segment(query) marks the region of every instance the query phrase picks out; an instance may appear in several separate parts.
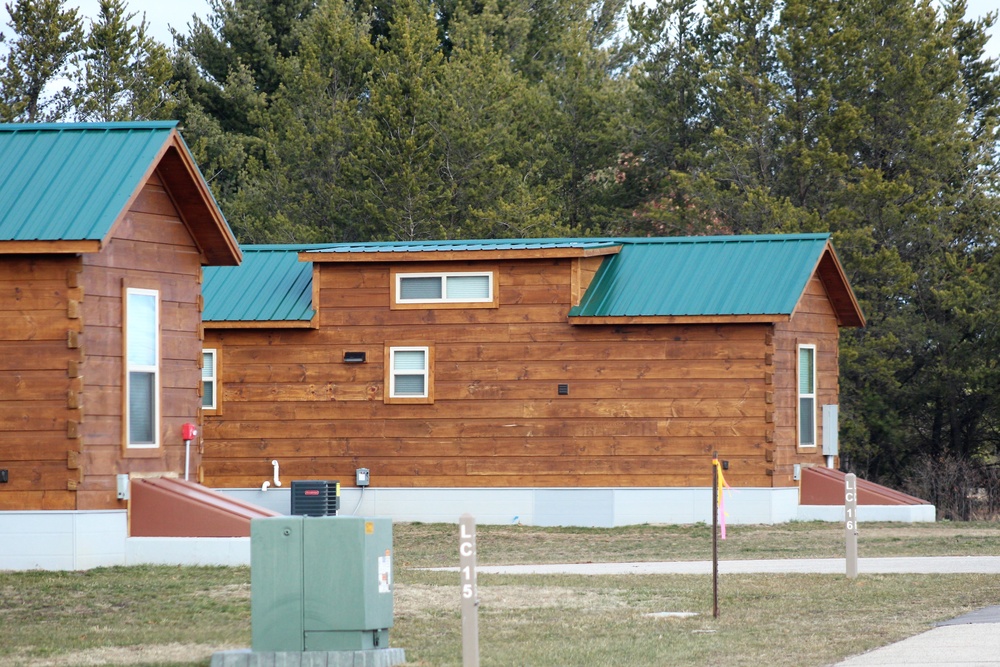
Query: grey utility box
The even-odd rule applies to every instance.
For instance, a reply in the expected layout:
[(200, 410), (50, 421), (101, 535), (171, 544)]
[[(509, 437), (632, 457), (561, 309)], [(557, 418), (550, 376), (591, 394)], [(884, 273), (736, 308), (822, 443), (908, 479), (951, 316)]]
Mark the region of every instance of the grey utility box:
[(390, 518), (282, 516), (251, 520), (251, 611), (253, 651), (339, 651), (387, 648), (389, 644), (388, 630), (393, 625), (392, 524)]

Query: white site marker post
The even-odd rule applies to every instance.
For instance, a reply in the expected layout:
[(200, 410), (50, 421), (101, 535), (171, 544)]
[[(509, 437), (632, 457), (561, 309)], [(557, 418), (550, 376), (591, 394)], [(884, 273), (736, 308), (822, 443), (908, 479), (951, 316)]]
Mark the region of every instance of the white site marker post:
[(856, 474), (848, 473), (845, 480), (845, 523), (846, 545), (846, 573), (848, 578), (852, 579), (858, 576), (858, 532), (857, 509), (857, 497)]
[(479, 667), (478, 628), (478, 597), (476, 575), (476, 551), (475, 520), (472, 515), (465, 513), (459, 519), (460, 535), (460, 546), (461, 605), (462, 627), (463, 667)]

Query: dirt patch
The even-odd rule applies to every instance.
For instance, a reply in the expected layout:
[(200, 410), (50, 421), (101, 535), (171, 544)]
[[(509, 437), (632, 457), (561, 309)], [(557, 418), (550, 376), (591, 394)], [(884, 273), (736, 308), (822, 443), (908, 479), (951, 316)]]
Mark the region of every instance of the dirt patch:
[(20, 663), (15, 659), (15, 664), (30, 664), (34, 667), (83, 667), (103, 665), (139, 665), (155, 663), (188, 662), (206, 661), (214, 652), (246, 647), (228, 646), (214, 646), (202, 644), (173, 644), (124, 647), (93, 648), (64, 654), (47, 659), (33, 659)]
[(203, 595), (215, 600), (231, 600), (235, 601), (250, 600), (251, 596), (251, 587), (249, 581), (248, 583), (234, 584), (213, 587), (203, 593), (199, 592), (198, 595)]
[[(604, 589), (596, 591), (562, 587), (508, 586), (479, 587), (480, 610), (485, 612), (527, 609), (552, 608), (597, 611), (627, 608), (626, 592), (613, 589)], [(422, 584), (404, 585), (396, 583), (394, 597), (394, 610), (397, 615), (411, 615), (424, 614), (431, 610), (460, 612), (459, 587), (438, 586)]]

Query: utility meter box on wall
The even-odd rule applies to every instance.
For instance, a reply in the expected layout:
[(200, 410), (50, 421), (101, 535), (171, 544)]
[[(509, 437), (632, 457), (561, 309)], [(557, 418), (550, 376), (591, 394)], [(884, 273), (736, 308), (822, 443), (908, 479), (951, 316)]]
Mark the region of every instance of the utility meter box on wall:
[(388, 630), (393, 626), (392, 524), (390, 518), (282, 516), (251, 520), (251, 614), (253, 651), (335, 651), (386, 648), (389, 643)]

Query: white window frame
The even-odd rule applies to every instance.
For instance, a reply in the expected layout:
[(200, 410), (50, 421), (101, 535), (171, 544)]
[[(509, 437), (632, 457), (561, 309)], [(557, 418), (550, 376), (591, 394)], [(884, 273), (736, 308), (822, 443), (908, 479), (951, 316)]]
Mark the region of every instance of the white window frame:
[[(125, 292), (125, 309), (123, 361), (125, 366), (124, 381), (124, 411), (123, 418), (126, 449), (155, 449), (160, 447), (160, 427), (161, 405), (160, 381), (161, 373), (160, 298), (159, 291), (151, 289), (126, 287)], [(137, 333), (134, 328), (128, 325), (128, 314), (132, 296), (153, 297), (154, 322), (152, 328), (154, 355), (155, 359), (153, 364), (133, 363), (129, 357), (130, 343), (135, 342)], [(133, 442), (131, 425), (131, 377), (133, 373), (152, 374), (152, 414), (150, 418), (152, 434), (152, 441)]]
[[(426, 346), (400, 346), (389, 348), (389, 397), (393, 399), (427, 399), (430, 395), (430, 349)], [(409, 369), (397, 370), (395, 364), (395, 357), (398, 352), (413, 352), (418, 351), (423, 352), (424, 358), (423, 369), (419, 371)], [(423, 393), (418, 395), (410, 393), (402, 394), (397, 394), (395, 387), (396, 378), (401, 375), (423, 377)]]
[[(490, 304), (494, 303), (494, 271), (477, 271), (473, 272), (438, 272), (416, 273), (395, 273), (395, 292), (397, 304), (422, 304), (445, 303), (469, 303)], [(448, 293), (448, 280), (452, 277), (486, 277), (488, 281), (488, 293), (486, 297), (480, 298), (449, 298)], [(441, 278), (441, 297), (429, 299), (402, 299), (402, 281), (409, 278)]]
[[(201, 380), (202, 382), (202, 409), (207, 410), (218, 410), (218, 359), (219, 357), (217, 348), (205, 348), (202, 352), (203, 357), (202, 362)], [(212, 360), (211, 369), (208, 371), (208, 365), (204, 360), (210, 356)], [(209, 393), (205, 389), (205, 382), (211, 382), (212, 389)], [(205, 397), (210, 395), (210, 399), (206, 402)]]
[[(806, 448), (815, 448), (817, 444), (817, 356), (815, 344), (801, 344), (797, 346), (796, 363), (796, 375), (795, 379), (797, 399), (797, 442), (799, 447)], [(806, 349), (810, 352), (812, 363), (811, 392), (802, 392), (801, 373), (802, 354)], [(803, 433), (803, 401), (809, 401), (812, 407), (810, 415), (811, 427), (811, 433)], [(804, 435), (809, 435), (809, 441), (805, 441)]]

